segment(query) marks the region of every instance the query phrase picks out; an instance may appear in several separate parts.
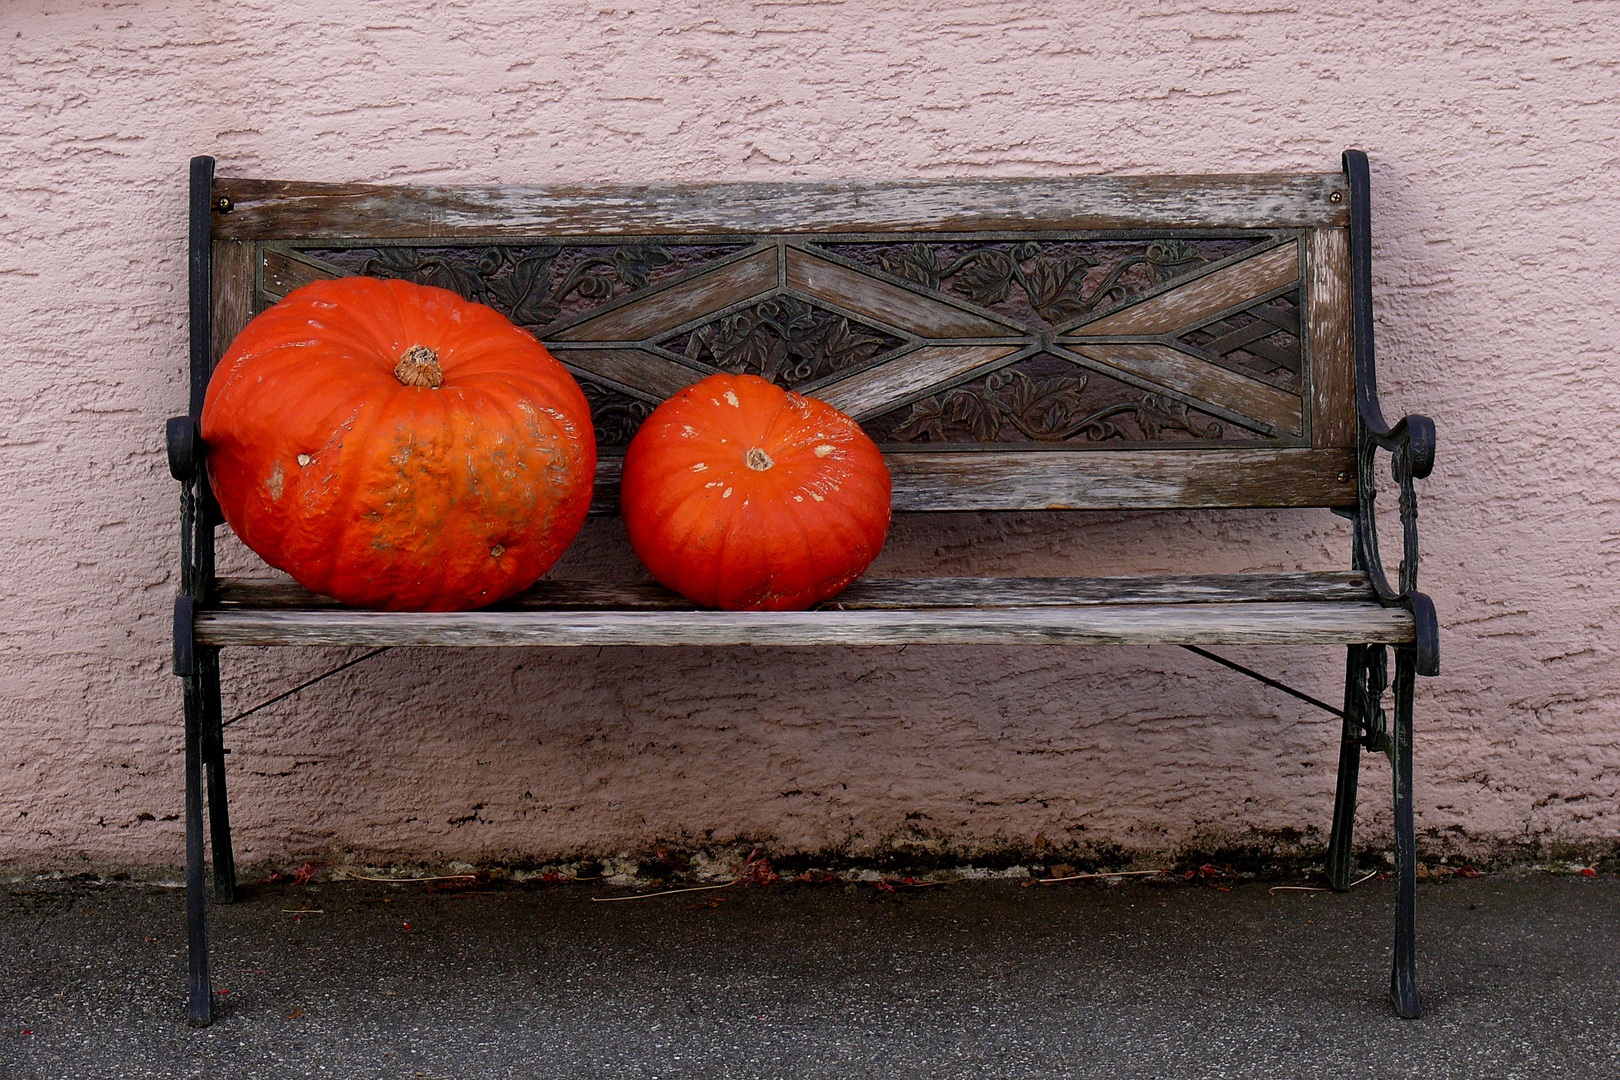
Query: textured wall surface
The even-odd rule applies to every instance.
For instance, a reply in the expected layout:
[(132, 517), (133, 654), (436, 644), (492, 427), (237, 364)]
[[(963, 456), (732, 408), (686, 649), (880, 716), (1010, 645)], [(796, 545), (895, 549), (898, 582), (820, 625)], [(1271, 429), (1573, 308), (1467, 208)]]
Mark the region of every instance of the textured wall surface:
[[(1443, 619), (1444, 675), (1419, 684), (1417, 823), (1425, 845), (1471, 849), (1620, 839), (1620, 659), (1616, 652), (1620, 495), (1614, 312), (1620, 304), (1620, 4), (1507, 0), (1471, 4), (1245, 0), (609, 4), (444, 0), (429, 4), (9, 0), (0, 19), (0, 449), (12, 502), (0, 522), (0, 863), (181, 860), (179, 684), (167, 671), (170, 600), (177, 586), (176, 490), (162, 461), (160, 425), (185, 406), (184, 174), (191, 153), (216, 154), (223, 174), (370, 181), (515, 182), (873, 178), (1335, 169), (1343, 146), (1365, 147), (1374, 163), (1377, 308), (1386, 414), (1427, 411), (1441, 430), (1441, 461), (1424, 489), (1425, 578)], [(763, 840), (780, 850), (870, 852), (908, 843), (960, 853), (1037, 845), (1146, 852), (1244, 842), (1321, 843), (1331, 802), (1337, 723), (1176, 649), (393, 651), (245, 721), (227, 735), (240, 850), (249, 861), (344, 849), (406, 858), (609, 853), (657, 842)], [(1203, 565), (1213, 570), (1346, 566), (1346, 531), (1327, 513), (904, 519), (874, 572), (1098, 573)], [(344, 652), (227, 653), (228, 713), (331, 665)], [(1246, 658), (1330, 700), (1339, 694), (1342, 652), (1248, 649)], [(633, 573), (614, 525), (601, 522), (568, 558), (576, 568)], [(1386, 766), (1368, 762), (1363, 837), (1387, 836)]]

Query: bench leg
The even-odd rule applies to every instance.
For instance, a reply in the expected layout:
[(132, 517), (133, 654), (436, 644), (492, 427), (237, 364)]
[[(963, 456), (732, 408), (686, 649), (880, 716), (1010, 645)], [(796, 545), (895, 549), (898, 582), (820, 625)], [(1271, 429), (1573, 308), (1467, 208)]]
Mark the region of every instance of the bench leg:
[(1360, 715), (1368, 673), (1368, 646), (1352, 645), (1347, 649), (1347, 669), (1340, 751), (1335, 799), (1327, 861), (1327, 875), (1331, 888), (1342, 891), (1349, 887), (1353, 866), (1352, 848), (1363, 730), (1357, 719), (1366, 720)]
[(1336, 890), (1348, 889), (1354, 868), (1353, 849), (1354, 819), (1357, 800), (1361, 749), (1366, 747), (1381, 751), (1387, 748), (1386, 726), (1381, 703), (1388, 681), (1386, 648), (1381, 645), (1357, 644), (1348, 647), (1340, 757), (1333, 822), (1329, 845), (1327, 872), (1330, 884)]
[(229, 820), (222, 727), (219, 648), (199, 649), (198, 662), (203, 678), (203, 709), (202, 752), (206, 768), (208, 813), (211, 836), (215, 901), (219, 903), (235, 902), (236, 876)]
[(1417, 1018), (1423, 1013), (1417, 985), (1415, 946), (1415, 908), (1416, 866), (1413, 797), (1413, 725), (1416, 654), (1415, 648), (1401, 647), (1396, 650), (1393, 729), (1390, 736), (1394, 795), (1394, 814), (1397, 885), (1395, 909), (1395, 936), (1390, 995), (1397, 1014), (1404, 1018)]
[(206, 679), (199, 670), (183, 677), (185, 733), (185, 804), (187, 868), (186, 879), (186, 901), (188, 956), (188, 996), (187, 1019), (194, 1026), (206, 1026), (212, 1020), (212, 996), (207, 947), (205, 861), (203, 823), (203, 732), (205, 721)]

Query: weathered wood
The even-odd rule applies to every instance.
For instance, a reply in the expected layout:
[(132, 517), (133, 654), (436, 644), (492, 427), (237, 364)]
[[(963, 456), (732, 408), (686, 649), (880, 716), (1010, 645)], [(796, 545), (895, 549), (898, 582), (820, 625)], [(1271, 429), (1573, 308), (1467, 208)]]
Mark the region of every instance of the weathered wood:
[[(1256, 355), (1266, 356), (1260, 341), (1264, 338), (1275, 333), (1280, 327), (1263, 319), (1257, 319), (1248, 325), (1236, 328), (1199, 346), (1200, 351), (1212, 356), (1223, 356), (1235, 350), (1247, 348)], [(1267, 358), (1278, 364), (1295, 369), (1297, 364), (1290, 365), (1280, 350), (1270, 350), (1273, 354)], [(1291, 320), (1292, 325), (1283, 327), (1298, 336), (1298, 319)]]
[(993, 345), (989, 346), (933, 346), (918, 349), (808, 392), (813, 396), (862, 421), (896, 407), (896, 403), (925, 392), (934, 386), (993, 368), (996, 364), (1020, 351), (1016, 345)]
[(885, 455), (893, 482), (893, 504), (896, 511), (923, 510), (1147, 509), (1209, 507), (1322, 507), (1355, 505), (1354, 452), (1310, 449), (1224, 450), (1189, 449), (1093, 452), (943, 451), (896, 452)]
[(1118, 371), (1128, 373), (1157, 386), (1173, 390), (1259, 422), (1277, 433), (1301, 434), (1303, 429), (1302, 401), (1300, 396), (1244, 376), (1161, 344), (1153, 343), (1087, 343), (1068, 345), (1071, 350)]
[(776, 612), (661, 611), (653, 612), (574, 612), (488, 611), (440, 613), (221, 610), (199, 613), (196, 622), (197, 643), (205, 645), (576, 646), (608, 645), (791, 646), (929, 644), (988, 645), (1131, 644), (1296, 644), (1409, 643), (1415, 634), (1411, 612), (1370, 603), (1263, 603), (1048, 607), (995, 610), (960, 609)]
[(347, 276), (348, 272), (311, 259), (267, 248), (263, 252), (262, 288), (266, 299), (272, 303), (277, 302), (296, 289), (317, 280), (327, 280)]
[(779, 282), (777, 249), (769, 248), (616, 306), (600, 309), (579, 323), (546, 332), (547, 340), (580, 342), (621, 341), (642, 341), (776, 288)]
[(1024, 332), (1012, 324), (1005, 324), (909, 289), (878, 280), (868, 274), (790, 246), (786, 252), (786, 285), (810, 298), (822, 300), (841, 307), (857, 315), (926, 338), (1003, 337)]
[[(1258, 448), (1252, 449), (1102, 450), (987, 450), (890, 451), (884, 456), (892, 478), (894, 511), (1094, 510), (1247, 507), (1348, 507), (1357, 504), (1354, 449)], [(599, 457), (592, 514), (617, 514), (617, 493), (622, 457), (604, 454)]]
[[(1376, 599), (1365, 573), (1350, 571), (1314, 571), (1272, 574), (1174, 575), (1159, 577), (1060, 578), (970, 577), (886, 579), (860, 578), (825, 607), (852, 610), (947, 608), (1001, 608), (1043, 606), (1272, 602), (1352, 602)], [(624, 610), (629, 611), (697, 610), (697, 605), (656, 583), (634, 583), (546, 580), (491, 610), (558, 611)], [(270, 579), (224, 578), (218, 582), (215, 605), (222, 609), (343, 609), (336, 600), (311, 592), (294, 583)]]
[(705, 377), (709, 371), (677, 363), (663, 356), (631, 348), (587, 348), (565, 347), (553, 342), (547, 342), (558, 360), (587, 378), (593, 375), (618, 385), (656, 404)]
[(1355, 445), (1357, 428), (1354, 380), (1354, 363), (1350, 315), (1350, 277), (1348, 231), (1343, 229), (1317, 229), (1307, 234), (1306, 249), (1307, 285), (1304, 298), (1305, 334), (1312, 398), (1312, 442), (1319, 447), (1342, 447)]
[(1348, 201), (1332, 202), (1331, 193), (1346, 190), (1341, 173), (1299, 175), (1153, 176), (827, 183), (536, 187), (514, 186), (386, 186), (220, 178), (214, 182), (214, 197), (230, 199), (231, 211), (214, 215), (215, 235), (226, 239), (488, 237), (576, 234), (621, 236), (928, 231), (944, 232), (1345, 226), (1348, 222)]
[[(655, 583), (611, 582), (543, 580), (516, 596), (487, 610), (544, 610), (567, 611), (619, 610), (697, 610), (697, 605)], [(213, 604), (220, 609), (347, 609), (336, 600), (310, 591), (292, 581), (256, 578), (219, 578)]]
[(1290, 242), (1228, 266), (1094, 320), (1062, 329), (1063, 339), (1111, 336), (1146, 336), (1186, 332), (1226, 311), (1299, 281), (1299, 244)]
[(1376, 599), (1365, 573), (1354, 571), (1310, 571), (1277, 574), (1169, 575), (1160, 577), (1046, 578), (985, 577), (882, 579), (860, 578), (831, 603), (847, 609), (975, 607), (984, 608), (1047, 606), (1277, 602), (1352, 602)]
[(254, 287), (253, 243), (244, 241), (216, 241), (212, 245), (211, 287), (212, 307), (211, 332), (211, 350), (213, 362), (217, 364), (231, 343), (251, 319)]

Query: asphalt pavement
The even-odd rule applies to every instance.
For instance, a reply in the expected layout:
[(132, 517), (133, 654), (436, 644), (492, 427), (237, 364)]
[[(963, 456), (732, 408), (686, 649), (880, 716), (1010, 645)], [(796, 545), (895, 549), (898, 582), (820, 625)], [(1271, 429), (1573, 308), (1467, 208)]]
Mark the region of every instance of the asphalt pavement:
[(127, 881), (25, 879), (0, 888), (0, 1076), (7, 1080), (178, 1077), (509, 1078), (851, 1078), (1060, 1077), (1611, 1078), (1620, 1076), (1620, 878), (1522, 870), (1419, 884), (1419, 962), (1427, 1014), (1416, 1022), (1395, 1019), (1386, 1001), (1393, 883), (1375, 878), (1344, 894), (1277, 887), (1289, 882), (1169, 878), (1026, 885), (1017, 881), (751, 883), (654, 897), (594, 882), (466, 887), (462, 882), (287, 881), (253, 887), (239, 904), (209, 907), (218, 1020), (199, 1030), (185, 1024), (183, 892), (175, 887)]

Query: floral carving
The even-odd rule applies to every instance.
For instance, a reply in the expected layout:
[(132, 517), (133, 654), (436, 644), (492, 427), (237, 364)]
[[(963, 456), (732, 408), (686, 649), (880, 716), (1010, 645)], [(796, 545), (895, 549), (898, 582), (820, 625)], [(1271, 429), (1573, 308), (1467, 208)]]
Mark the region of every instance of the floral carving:
[(643, 422), (655, 408), (652, 404), (600, 385), (581, 377), (578, 381), (589, 405), (598, 447), (616, 447), (627, 446)]
[(1040, 242), (986, 245), (965, 252), (947, 264), (942, 263), (934, 246), (921, 241), (880, 256), (879, 263), (888, 272), (937, 292), (946, 286), (983, 307), (1006, 302), (1014, 286), (1023, 291), (1035, 313), (1048, 322), (1056, 323), (1093, 310), (1104, 302), (1124, 299), (1131, 292), (1121, 279), (1135, 266), (1145, 266), (1149, 282), (1155, 285), (1179, 276), (1204, 261), (1204, 255), (1188, 242), (1168, 237), (1148, 242), (1140, 253), (1118, 261), (1088, 293), (1085, 284), (1088, 274), (1101, 263), (1090, 255), (1075, 253), (1061, 256), (1044, 254)]
[(1081, 399), (1088, 382), (1088, 376), (1033, 377), (1013, 368), (986, 375), (978, 384), (959, 388), (915, 402), (907, 419), (892, 432), (895, 441), (949, 441), (952, 433), (967, 434), (979, 442), (1013, 441), (1017, 437), (1042, 442), (1129, 440), (1135, 436), (1119, 422), (1128, 418), (1145, 439), (1158, 440), (1171, 431), (1180, 431), (1199, 439), (1220, 439), (1224, 433), (1221, 423), (1202, 423), (1184, 403), (1156, 394), (1088, 410)]
[(843, 316), (788, 296), (778, 296), (717, 320), (688, 333), (683, 345), (671, 344), (691, 359), (706, 361), (725, 371), (754, 374), (782, 385), (793, 386), (846, 369), (901, 344), (900, 340), (854, 322)]
[(562, 271), (560, 280), (555, 280), (562, 246), (516, 247), (493, 245), (476, 249), (428, 249), (409, 246), (376, 247), (358, 268), (360, 273), (380, 278), (397, 278), (448, 289), (469, 300), (496, 307), (521, 326), (543, 326), (557, 320), (570, 296), (597, 303), (613, 298), (620, 289), (632, 290), (646, 288), (654, 272), (672, 263), (675, 257), (667, 247), (654, 244), (636, 244), (607, 248), (590, 247)]

